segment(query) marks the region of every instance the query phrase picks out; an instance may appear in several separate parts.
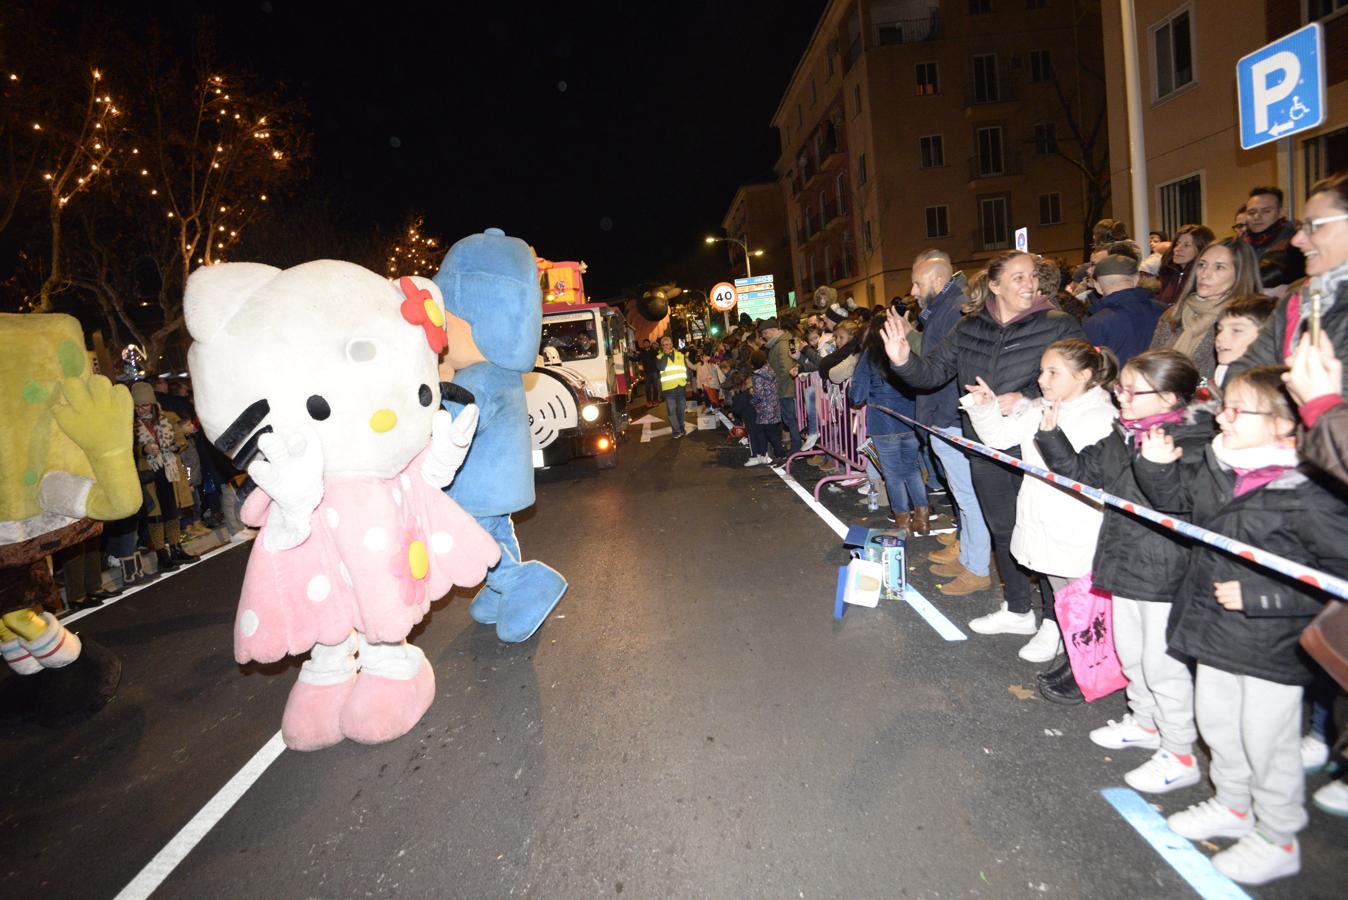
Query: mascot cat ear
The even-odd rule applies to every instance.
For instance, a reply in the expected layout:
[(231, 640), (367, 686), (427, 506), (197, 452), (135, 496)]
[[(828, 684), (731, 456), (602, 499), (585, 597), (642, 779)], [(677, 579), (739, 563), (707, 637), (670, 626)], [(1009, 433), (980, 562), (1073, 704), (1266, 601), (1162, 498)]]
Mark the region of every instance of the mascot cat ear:
[(224, 263), (198, 268), (189, 276), (184, 295), (184, 314), (187, 330), (194, 340), (205, 343), (213, 340), (244, 304), (258, 289), (281, 273), (280, 269), (259, 263)]

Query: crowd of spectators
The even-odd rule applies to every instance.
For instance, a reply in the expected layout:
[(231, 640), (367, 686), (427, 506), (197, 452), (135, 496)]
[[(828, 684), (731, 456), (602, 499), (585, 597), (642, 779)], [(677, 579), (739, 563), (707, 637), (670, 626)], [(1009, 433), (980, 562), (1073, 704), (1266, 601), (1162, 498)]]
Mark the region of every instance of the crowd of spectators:
[[(688, 349), (689, 388), (730, 413), (747, 430), (751, 466), (775, 464), (818, 441), (815, 398), (805, 395), (806, 416), (797, 417), (797, 379), (866, 408), (867, 450), (897, 526), (917, 535), (931, 528), (930, 492), (947, 490), (959, 526), (925, 556), (944, 596), (961, 596), (1001, 586), (1001, 607), (968, 623), (977, 634), (1027, 636), (1017, 656), (1038, 665), (1042, 696), (1057, 703), (1083, 702), (1054, 613), (1057, 592), (1084, 576), (1112, 596), (1115, 648), (1127, 681), (1128, 714), (1091, 732), (1093, 742), (1110, 749), (1145, 748), (1151, 755), (1125, 777), (1136, 790), (1158, 795), (1200, 783), (1199, 736), (1210, 749), (1213, 798), (1169, 816), (1172, 829), (1192, 840), (1235, 839), (1213, 862), (1237, 882), (1258, 884), (1300, 871), (1296, 834), (1307, 825), (1304, 770), (1323, 766), (1330, 755), (1336, 685), (1296, 644), (1302, 629), (1326, 606), (1323, 594), (1113, 509), (1097, 505), (939, 438), (954, 433), (1312, 567), (1348, 577), (1348, 483), (1341, 449), (1348, 438), (1341, 359), (1348, 355), (1348, 172), (1315, 184), (1298, 223), (1287, 220), (1279, 188), (1255, 186), (1225, 239), (1203, 223), (1151, 234), (1145, 251), (1116, 219), (1098, 222), (1089, 259), (1080, 266), (1010, 250), (968, 277), (940, 250), (923, 251), (913, 262), (911, 294), (871, 310), (836, 302), (816, 311), (789, 310)], [(1312, 799), (1327, 812), (1348, 817), (1348, 783), (1340, 779), (1321, 787)], [(1303, 735), (1304, 701), (1310, 701), (1309, 727)], [(922, 423), (917, 429), (887, 409)], [(829, 454), (808, 461), (830, 467)]]

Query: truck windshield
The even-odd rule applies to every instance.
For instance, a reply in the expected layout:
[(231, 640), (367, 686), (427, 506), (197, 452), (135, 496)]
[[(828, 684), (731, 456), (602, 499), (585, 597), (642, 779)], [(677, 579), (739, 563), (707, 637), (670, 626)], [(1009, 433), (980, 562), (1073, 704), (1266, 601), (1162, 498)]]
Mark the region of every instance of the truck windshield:
[(598, 358), (600, 352), (593, 315), (582, 313), (574, 316), (545, 317), (543, 322), (540, 354), (544, 354), (545, 347), (553, 347), (563, 362)]

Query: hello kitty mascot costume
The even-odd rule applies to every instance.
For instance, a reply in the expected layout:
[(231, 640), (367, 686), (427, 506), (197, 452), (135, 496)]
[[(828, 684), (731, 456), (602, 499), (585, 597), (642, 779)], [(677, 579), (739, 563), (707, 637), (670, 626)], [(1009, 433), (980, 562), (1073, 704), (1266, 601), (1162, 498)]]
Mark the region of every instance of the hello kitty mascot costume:
[(434, 674), (423, 653), (404, 640), (436, 600), (455, 586), (476, 585), (499, 559), (498, 544), (443, 492), (466, 455), (478, 414), (470, 404), (455, 418), (442, 409), (436, 357), (446, 347), (442, 302), (436, 285), (423, 277), (390, 281), (353, 263), (321, 260), (283, 270), (259, 264), (235, 263), (201, 267), (188, 279), (183, 307), (193, 342), (188, 356), (198, 414), (207, 436), (257, 483), (240, 512), (245, 522), (261, 528), (251, 552), (235, 623), (235, 657), (240, 664), (309, 653), (282, 715), (282, 736), (291, 749), (313, 750), (347, 739), (374, 744), (399, 737), (415, 725), (434, 698)]

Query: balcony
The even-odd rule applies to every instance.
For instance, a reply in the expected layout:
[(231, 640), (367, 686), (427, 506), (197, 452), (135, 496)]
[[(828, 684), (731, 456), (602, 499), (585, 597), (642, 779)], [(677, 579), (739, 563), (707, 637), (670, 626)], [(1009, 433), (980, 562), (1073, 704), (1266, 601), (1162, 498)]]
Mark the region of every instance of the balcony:
[(919, 18), (895, 20), (875, 24), (876, 42), (878, 46), (887, 46), (920, 43), (938, 40), (944, 37), (943, 20), (939, 13), (933, 11), (931, 15)]
[(830, 282), (836, 282), (853, 276), (854, 272), (854, 261), (849, 254), (830, 262), (827, 275)]
[(799, 174), (797, 174), (791, 178), (791, 187), (793, 196), (799, 195), (804, 188), (804, 178)]
[(1003, 69), (999, 69), (995, 78), (987, 79), (971, 79), (965, 86), (965, 108), (967, 112), (974, 108), (1016, 101), (1018, 93), (1016, 82), (1009, 73)]
[(1023, 175), (1023, 169), (1020, 155), (1016, 153), (1002, 153), (998, 159), (994, 154), (987, 157), (975, 155), (968, 158), (969, 176), (970, 182), (1013, 176)]

